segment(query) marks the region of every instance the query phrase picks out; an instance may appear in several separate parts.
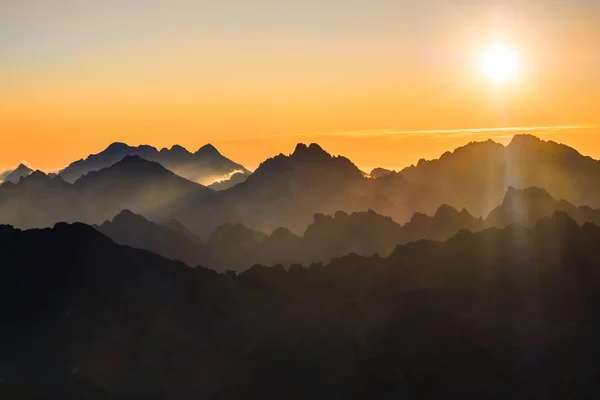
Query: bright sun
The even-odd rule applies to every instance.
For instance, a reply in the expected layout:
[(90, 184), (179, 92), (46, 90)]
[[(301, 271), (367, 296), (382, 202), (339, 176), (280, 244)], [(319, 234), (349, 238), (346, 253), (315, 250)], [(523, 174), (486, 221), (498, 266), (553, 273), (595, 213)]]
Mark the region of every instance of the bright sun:
[(482, 70), (484, 73), (495, 81), (500, 82), (505, 82), (514, 77), (517, 72), (518, 66), (518, 58), (517, 53), (502, 45), (498, 45), (487, 50), (484, 54), (482, 62)]

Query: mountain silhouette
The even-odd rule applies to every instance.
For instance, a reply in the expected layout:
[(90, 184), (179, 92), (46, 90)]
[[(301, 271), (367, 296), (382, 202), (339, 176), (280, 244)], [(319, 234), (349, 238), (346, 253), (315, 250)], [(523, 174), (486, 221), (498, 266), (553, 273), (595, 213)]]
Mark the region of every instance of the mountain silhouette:
[(596, 311), (600, 305), (600, 254), (596, 251), (600, 238), (600, 228), (592, 224), (579, 225), (563, 212), (542, 218), (532, 229), (513, 225), (503, 229), (495, 228), (476, 233), (463, 231), (444, 242), (420, 240), (397, 248), (387, 258), (350, 255), (334, 259), (330, 264), (291, 268), (255, 266), (242, 274), (218, 274), (203, 268), (191, 268), (146, 251), (118, 245), (93, 228), (80, 224), (58, 224), (52, 229), (22, 231), (0, 225), (0, 252), (2, 260), (0, 287), (0, 378), (0, 396), (8, 398), (51, 396), (58, 398), (241, 398), (361, 398), (442, 397), (450, 394), (463, 398), (530, 398), (546, 392), (557, 398), (598, 397), (597, 359), (600, 354), (600, 321)]
[[(124, 223), (118, 225), (113, 222), (113, 230), (99, 229), (118, 243), (150, 250), (169, 258), (181, 259), (193, 266), (199, 264), (222, 272), (228, 270), (243, 271), (255, 264), (272, 265), (280, 264), (287, 266), (294, 264), (308, 265), (317, 262), (328, 262), (332, 259), (353, 253), (363, 256), (379, 255), (386, 258), (399, 245), (422, 240), (446, 241), (463, 230), (478, 232), (485, 228), (502, 228), (515, 224), (532, 228), (538, 221), (559, 211), (564, 212), (581, 225), (588, 222), (600, 225), (600, 211), (586, 207), (575, 207), (564, 201), (556, 201), (543, 190), (536, 188), (521, 190), (510, 188), (505, 195), (505, 200), (485, 219), (473, 217), (466, 209), (459, 211), (447, 205), (441, 205), (432, 217), (416, 212), (410, 221), (401, 226), (390, 218), (377, 214), (373, 210), (349, 214), (339, 210), (332, 216), (317, 213), (301, 237), (282, 227), (275, 229), (271, 235), (251, 229), (241, 224), (225, 224), (216, 229), (208, 238), (206, 246), (202, 245), (203, 241), (175, 220), (164, 226), (148, 222), (142, 217), (117, 220)], [(181, 251), (176, 243), (182, 239), (168, 236), (171, 231), (177, 231), (190, 239), (182, 241), (196, 243), (198, 249)], [(157, 245), (156, 236), (172, 245), (166, 246)], [(120, 229), (126, 232), (141, 232), (135, 235), (128, 233), (124, 236), (119, 234)]]
[(241, 165), (234, 162), (221, 155), (214, 146), (209, 144), (202, 147), (195, 153), (190, 152), (181, 146), (175, 145), (170, 149), (164, 148), (159, 151), (154, 147), (146, 145), (136, 147), (117, 142), (107, 147), (104, 151), (87, 157), (71, 164), (59, 173), (65, 180), (72, 183), (88, 173), (110, 167), (128, 156), (138, 156), (149, 161), (158, 162), (166, 168), (187, 179), (195, 182), (204, 183), (205, 181), (225, 176), (235, 171), (239, 171), (244, 174), (251, 174), (248, 170)]
[(152, 222), (139, 215), (135, 214), (128, 210), (124, 210), (110, 221), (106, 221), (101, 225), (95, 228), (117, 243), (151, 251), (167, 258), (180, 260), (191, 266), (209, 265), (209, 256), (203, 242), (188, 231), (174, 222), (164, 226)]
[(179, 212), (185, 216), (192, 204), (206, 203), (205, 213), (211, 215), (210, 203), (214, 192), (210, 189), (185, 179), (168, 170), (158, 163), (149, 161), (137, 156), (128, 156), (112, 166), (98, 171), (91, 172), (72, 184), (65, 182), (61, 176), (51, 178), (37, 170), (17, 184), (5, 184), (0, 187), (0, 220), (22, 228), (46, 227), (61, 221), (71, 222), (78, 221), (89, 223), (99, 223), (113, 217), (124, 209), (161, 221), (179, 217)]
[(5, 182), (18, 183), (21, 178), (30, 175), (33, 171), (32, 169), (21, 163), (16, 169), (12, 170), (5, 171), (4, 173), (0, 173), (0, 183)]
[(288, 156), (281, 154), (262, 163), (247, 180), (223, 192), (223, 197), (233, 204), (243, 216), (241, 223), (253, 229), (269, 231), (282, 226), (294, 232), (302, 232), (310, 222), (315, 213), (333, 213), (339, 209), (352, 211), (364, 210), (368, 204), (368, 194), (364, 192), (366, 180), (361, 172), (348, 158), (332, 156), (315, 143), (308, 145), (298, 144), (292, 154)]
[(470, 143), (452, 152), (447, 152), (438, 159), (430, 161), (421, 160), (417, 165), (402, 170), (400, 174), (409, 184), (407, 190), (399, 201), (410, 209), (431, 214), (440, 204), (440, 200), (458, 209), (466, 208), (478, 216), (486, 215), (501, 201), (508, 187), (521, 188), (536, 187), (546, 190), (552, 197), (564, 199), (574, 205), (586, 205), (596, 208), (600, 207), (600, 192), (593, 183), (600, 177), (600, 162), (584, 156), (567, 146), (550, 141), (544, 141), (530, 135), (515, 135), (513, 139), (506, 147), (492, 141)]
[(600, 210), (584, 206), (577, 207), (564, 200), (556, 200), (549, 193), (542, 189), (536, 188), (529, 188), (521, 190), (510, 187), (505, 196), (502, 203), (491, 212), (486, 219), (485, 225), (489, 227), (504, 227), (513, 224), (519, 224), (525, 226), (532, 227), (541, 219), (545, 217), (550, 216), (557, 212), (564, 212), (581, 225), (587, 222), (590, 222), (600, 226)]
[(227, 179), (210, 184), (208, 187), (214, 190), (220, 191), (221, 190), (225, 190), (245, 181), (249, 176), (250, 174), (237, 172), (232, 175)]
[(388, 169), (382, 168), (375, 168), (369, 173), (370, 177), (375, 179), (383, 177), (390, 174), (394, 172), (394, 171)]
[[(224, 224), (242, 224), (253, 231), (268, 232), (283, 227), (300, 236), (312, 222), (315, 214), (334, 215), (338, 210), (349, 214), (369, 210), (390, 217), (400, 225), (410, 221), (416, 214), (434, 215), (443, 204), (458, 210), (466, 209), (472, 216), (483, 218), (502, 202), (509, 187), (520, 189), (537, 186), (552, 196), (578, 207), (600, 208), (600, 192), (596, 193), (595, 183), (600, 173), (599, 162), (581, 155), (569, 147), (518, 134), (509, 145), (505, 146), (490, 141), (470, 144), (443, 155), (436, 161), (420, 161), (417, 165), (373, 179), (364, 177), (361, 171), (347, 158), (331, 155), (316, 144), (298, 144), (291, 155), (281, 154), (262, 163), (257, 170), (244, 181), (233, 186), (216, 192), (176, 175), (159, 164), (138, 156), (127, 156), (108, 168), (88, 173), (73, 184), (73, 188), (46, 188), (52, 192), (19, 190), (20, 186), (0, 190), (0, 218), (20, 228), (45, 227), (61, 221), (99, 224), (126, 209), (162, 224), (174, 219), (181, 222), (189, 231), (207, 241), (214, 230)], [(178, 146), (162, 152), (176, 158), (188, 151)], [(122, 154), (129, 146), (115, 143), (106, 153)], [(198, 153), (203, 157), (218, 153), (213, 146), (204, 146)], [(450, 224), (449, 232), (427, 237), (445, 240), (452, 233), (454, 224)], [(569, 211), (578, 222), (596, 220), (589, 217), (581, 218)], [(140, 146), (141, 151), (152, 152), (151, 148)]]

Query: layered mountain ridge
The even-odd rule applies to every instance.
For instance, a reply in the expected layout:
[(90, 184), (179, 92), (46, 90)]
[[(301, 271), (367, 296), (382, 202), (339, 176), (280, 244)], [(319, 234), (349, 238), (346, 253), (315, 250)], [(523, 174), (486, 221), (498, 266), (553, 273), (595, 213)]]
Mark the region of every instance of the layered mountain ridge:
[(147, 160), (160, 163), (166, 168), (187, 179), (198, 183), (209, 184), (216, 179), (223, 179), (230, 174), (238, 172), (249, 176), (250, 171), (220, 154), (218, 150), (211, 144), (207, 144), (194, 153), (190, 152), (182, 146), (174, 145), (170, 149), (164, 148), (160, 150), (148, 145), (130, 146), (124, 143), (115, 142), (111, 144), (103, 151), (72, 163), (58, 173), (67, 181), (73, 183), (83, 176), (91, 172), (107, 168), (129, 156), (138, 156)]

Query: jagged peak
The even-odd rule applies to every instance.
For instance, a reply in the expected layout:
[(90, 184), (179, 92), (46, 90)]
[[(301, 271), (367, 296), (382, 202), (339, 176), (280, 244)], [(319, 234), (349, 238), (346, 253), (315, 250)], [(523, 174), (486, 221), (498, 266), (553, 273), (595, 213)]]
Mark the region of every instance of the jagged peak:
[(434, 213), (434, 218), (438, 218), (446, 216), (454, 215), (458, 215), (459, 213), (460, 212), (453, 207), (447, 204), (443, 204), (438, 207), (438, 208), (435, 214)]
[(529, 145), (536, 144), (545, 143), (544, 141), (537, 137), (533, 135), (529, 134), (515, 134), (510, 142), (508, 146)]
[(542, 198), (550, 200), (555, 200), (547, 191), (541, 188), (537, 187), (528, 187), (523, 189), (519, 189), (509, 185), (506, 192), (503, 200), (503, 204), (508, 203), (512, 201), (520, 200), (524, 198), (524, 197), (529, 198), (536, 197), (534, 198), (538, 199)]
[(325, 151), (321, 146), (315, 143), (311, 143), (308, 147), (305, 143), (298, 143), (295, 148), (294, 152), (291, 156), (314, 155), (325, 155), (330, 157), (330, 154)]
[(114, 217), (112, 221), (113, 223), (128, 222), (133, 220), (140, 221), (147, 221), (144, 217), (140, 215), (135, 213), (128, 209), (124, 209), (118, 214)]
[(23, 170), (27, 170), (32, 171), (32, 169), (28, 167), (28, 166), (23, 163), (20, 163), (16, 169), (14, 170), (16, 171)]
[(369, 174), (369, 176), (375, 179), (389, 175), (395, 172), (395, 171), (385, 168), (381, 167), (377, 167), (372, 170)]
[(126, 216), (138, 215), (128, 209), (124, 209), (115, 216), (113, 220), (116, 218)]
[(196, 153), (198, 155), (220, 155), (220, 153), (216, 148), (216, 147), (209, 143), (200, 148)]
[(294, 151), (294, 153), (302, 152), (308, 148), (306, 144), (302, 143), (298, 143), (295, 148)]
[(171, 147), (170, 152), (175, 152), (181, 154), (190, 154), (190, 153), (187, 149), (180, 145), (176, 144)]
[(48, 175), (43, 172), (44, 171), (38, 170), (34, 170), (27, 178), (30, 180), (38, 180), (45, 179), (43, 180), (49, 179)]
[(575, 220), (568, 215), (568, 213), (561, 211), (556, 211), (553, 215), (543, 218), (538, 221), (535, 226), (535, 230), (548, 231), (553, 228), (558, 228), (564, 231), (565, 230), (577, 229), (579, 226)]
[(130, 149), (131, 146), (127, 145), (126, 143), (120, 142), (114, 142), (109, 145), (105, 150), (107, 152), (113, 152), (124, 151)]
[(99, 174), (111, 173), (113, 171), (132, 170), (159, 171), (165, 171), (170, 172), (159, 163), (147, 160), (144, 158), (137, 155), (127, 155), (122, 159), (111, 166), (102, 169), (98, 171), (92, 171), (79, 179), (83, 179), (85, 177), (95, 176)]

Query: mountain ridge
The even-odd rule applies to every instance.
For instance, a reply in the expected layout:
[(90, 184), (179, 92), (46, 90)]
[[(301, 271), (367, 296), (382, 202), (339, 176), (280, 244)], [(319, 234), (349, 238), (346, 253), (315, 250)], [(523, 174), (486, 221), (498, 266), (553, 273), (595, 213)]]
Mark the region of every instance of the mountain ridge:
[(180, 145), (173, 145), (170, 149), (164, 148), (160, 150), (148, 145), (130, 146), (121, 142), (114, 142), (100, 153), (92, 154), (85, 158), (74, 162), (58, 173), (67, 181), (73, 183), (82, 176), (94, 171), (110, 167), (127, 156), (138, 156), (148, 160), (160, 163), (168, 169), (187, 179), (200, 183), (214, 177), (224, 176), (235, 171), (241, 171), (245, 174), (250, 174), (249, 170), (225, 157), (211, 144), (207, 144), (194, 153), (190, 152)]

